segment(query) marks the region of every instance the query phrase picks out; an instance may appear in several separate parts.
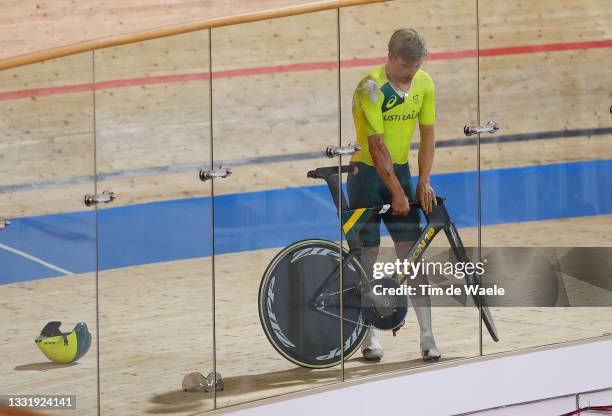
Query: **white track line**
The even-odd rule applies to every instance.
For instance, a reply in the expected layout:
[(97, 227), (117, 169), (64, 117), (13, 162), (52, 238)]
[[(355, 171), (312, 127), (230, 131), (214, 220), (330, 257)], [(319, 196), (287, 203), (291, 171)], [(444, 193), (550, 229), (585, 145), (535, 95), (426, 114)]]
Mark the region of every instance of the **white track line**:
[(21, 251), (5, 245), (0, 242), (0, 248), (4, 249), (8, 251), (21, 256), (32, 261), (40, 264), (46, 267), (64, 274), (67, 275), (74, 275), (76, 274), (69, 271), (49, 263), (43, 260), (33, 256)]

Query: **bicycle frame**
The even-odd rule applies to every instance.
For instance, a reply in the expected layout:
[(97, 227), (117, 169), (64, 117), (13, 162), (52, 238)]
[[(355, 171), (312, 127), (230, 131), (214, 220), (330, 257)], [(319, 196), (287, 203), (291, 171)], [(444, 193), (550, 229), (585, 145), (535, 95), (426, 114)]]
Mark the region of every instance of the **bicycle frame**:
[[(322, 167), (308, 172), (307, 176), (311, 178), (324, 179), (330, 191), (334, 203), (340, 214), (343, 231), (349, 246), (349, 252), (343, 259), (343, 270), (351, 262), (352, 258), (359, 254), (361, 250), (361, 242), (358, 235), (360, 228), (357, 220), (361, 219), (362, 223), (372, 215), (377, 215), (386, 211), (385, 207), (360, 208), (351, 210), (341, 187), (341, 175), (352, 171), (353, 167), (349, 165)], [(455, 225), (452, 221), (444, 204), (444, 198), (436, 196), (437, 204), (433, 208), (430, 214), (425, 214), (427, 224), (407, 256), (408, 261), (412, 263), (419, 262), (425, 251), (439, 232), (443, 229), (456, 257), (459, 262), (470, 262)], [(491, 316), (484, 299), (480, 296), (474, 294), (473, 299), (476, 307), (480, 309), (482, 318), (493, 340), (498, 341), (497, 332)], [(339, 274), (339, 268), (329, 275), (318, 291), (318, 296), (313, 301), (314, 308), (319, 308), (321, 304), (325, 302), (324, 298), (329, 296), (325, 289), (329, 282)], [(472, 274), (465, 277), (466, 283), (470, 285), (480, 285), (479, 279)], [(411, 209), (423, 209), (418, 201), (414, 201), (410, 203)], [(402, 284), (408, 278), (404, 276), (398, 283)], [(346, 215), (352, 212), (352, 215)]]

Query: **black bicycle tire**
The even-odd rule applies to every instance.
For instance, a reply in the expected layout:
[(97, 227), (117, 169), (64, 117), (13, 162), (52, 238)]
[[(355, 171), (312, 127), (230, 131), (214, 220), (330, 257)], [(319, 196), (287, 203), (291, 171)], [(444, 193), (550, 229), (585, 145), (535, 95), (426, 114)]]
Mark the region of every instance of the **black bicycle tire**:
[[(293, 251), (300, 246), (304, 246), (310, 244), (322, 244), (334, 249), (338, 250), (338, 244), (328, 240), (318, 239), (305, 239), (293, 243), (287, 246), (277, 254), (268, 265), (262, 277), (258, 293), (258, 308), (260, 323), (268, 340), (275, 350), (282, 356), (289, 361), (299, 366), (307, 368), (319, 369), (332, 367), (341, 363), (340, 357), (335, 361), (327, 364), (317, 365), (307, 362), (298, 360), (285, 352), (283, 348), (269, 331), (268, 326), (264, 320), (264, 309), (266, 305), (264, 299), (264, 288), (268, 288), (267, 284), (271, 276), (271, 270), (289, 253)], [(344, 359), (346, 360), (358, 350), (364, 341), (367, 333), (367, 327), (359, 337), (350, 350), (344, 352)], [(363, 274), (366, 275), (357, 259), (353, 258), (353, 260), (358, 266)], [(342, 252), (344, 257), (348, 254), (348, 250), (344, 246)]]

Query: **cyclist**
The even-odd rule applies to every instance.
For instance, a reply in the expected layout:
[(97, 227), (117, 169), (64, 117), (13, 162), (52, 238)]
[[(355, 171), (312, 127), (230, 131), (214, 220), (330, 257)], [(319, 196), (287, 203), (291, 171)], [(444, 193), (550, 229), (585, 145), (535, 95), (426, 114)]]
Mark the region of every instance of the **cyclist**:
[[(420, 137), (420, 145), (418, 157), (419, 173), (416, 196), (428, 214), (436, 203), (435, 193), (429, 182), (434, 158), (434, 132), (435, 114), (434, 85), (432, 77), (420, 68), (427, 54), (423, 38), (413, 29), (399, 29), (392, 34), (388, 46), (388, 63), (372, 70), (359, 83), (353, 95), (353, 115), (358, 144), (363, 149), (352, 156), (353, 173), (349, 174), (348, 181), (349, 202), (351, 207), (367, 207), (392, 203), (392, 212), (384, 214), (382, 218), (394, 242), (396, 254), (400, 260), (405, 258), (420, 234), (420, 220), (418, 212), (409, 208), (408, 200), (415, 197), (412, 185), (409, 164), (410, 141), (418, 118)], [(420, 341), (421, 353), (424, 360), (438, 359), (441, 355), (435, 343), (431, 325), (431, 301), (429, 296), (420, 296), (417, 289), (417, 295), (409, 296), (420, 327)], [(362, 247), (361, 261), (364, 268), (371, 276), (378, 254), (380, 242), (380, 216), (373, 215), (360, 232)], [(371, 327), (362, 348), (365, 359), (381, 359), (384, 350)], [(413, 283), (427, 284), (426, 276), (418, 276)]]

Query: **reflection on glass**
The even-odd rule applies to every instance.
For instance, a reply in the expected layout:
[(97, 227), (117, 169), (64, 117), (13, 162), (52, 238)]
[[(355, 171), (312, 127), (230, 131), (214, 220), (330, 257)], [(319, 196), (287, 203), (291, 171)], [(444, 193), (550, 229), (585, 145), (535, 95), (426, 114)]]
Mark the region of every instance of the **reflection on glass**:
[[(533, 278), (524, 285), (533, 288), (530, 298), (509, 300), (510, 306), (494, 310), (499, 319), (500, 344), (492, 344), (485, 338), (484, 353), (493, 353), (599, 336), (610, 331), (612, 311), (604, 302), (586, 302), (576, 295), (598, 289), (592, 278), (602, 271), (605, 263), (593, 264), (586, 280), (571, 266), (576, 247), (610, 247), (611, 217), (612, 207), (609, 199), (612, 145), (609, 93), (610, 81), (606, 72), (610, 62), (608, 48), (594, 48), (602, 38), (592, 28), (607, 21), (604, 4), (594, 9), (602, 12), (587, 19), (579, 18), (581, 11), (569, 8), (563, 16), (558, 16), (558, 2), (541, 1), (528, 11), (511, 2), (507, 4), (487, 0), (479, 2), (480, 16), (487, 16), (486, 24), (480, 24), (481, 115), (483, 120), (496, 120), (502, 128), (495, 136), (481, 136), (482, 234), (483, 250), (495, 251), (494, 247), (538, 248), (520, 255), (508, 280), (510, 288), (527, 275)], [(512, 11), (512, 22), (505, 20), (509, 7)], [(513, 257), (505, 253), (504, 260), (510, 264)], [(538, 19), (525, 19), (527, 15), (539, 15)], [(542, 268), (541, 263), (549, 263), (555, 267)]]
[(91, 52), (0, 72), (0, 219), (0, 295), (3, 314), (0, 347), (0, 394), (71, 395), (81, 415), (97, 415), (95, 237), (95, 221), (94, 210), (83, 205), (83, 197), (94, 192), (92, 61)]
[[(424, 27), (412, 11), (419, 7), (415, 1), (402, 1), (341, 10), (340, 22), (342, 71), (342, 144), (357, 141), (363, 148), (350, 159), (352, 170), (346, 181), (349, 209), (354, 210), (393, 203), (397, 211), (372, 215), (359, 234), (362, 251), (360, 261), (369, 276), (373, 276), (376, 267), (410, 258), (421, 259), (419, 236), (428, 223), (421, 209), (413, 206), (409, 213), (402, 206), (404, 195), (414, 202), (417, 192), (428, 190), (426, 178), (430, 176), (429, 182), (435, 193), (446, 198), (444, 203), (465, 245), (477, 245), (476, 141), (459, 142), (463, 125), (476, 118), (476, 62), (470, 53), (461, 59), (451, 59), (456, 51), (473, 49), (475, 42), (475, 10), (463, 5), (444, 7), (444, 13), (432, 16), (433, 24)], [(432, 362), (478, 355), (478, 314), (474, 307), (432, 305), (431, 298), (421, 287), (440, 284), (421, 272), (406, 281), (396, 273), (384, 273), (383, 281), (397, 281), (418, 290), (409, 294), (409, 305), (404, 324), (399, 324), (394, 331), (371, 330), (366, 340), (362, 354), (347, 361), (345, 373), (346, 378), (425, 365)], [(385, 151), (389, 154), (392, 179), (382, 180), (379, 173)], [(431, 247), (450, 247), (443, 232), (433, 240)], [(430, 141), (434, 138), (436, 143), (435, 159), (432, 166)], [(431, 248), (422, 253), (424, 260), (434, 255)], [(417, 33), (409, 30), (394, 32), (400, 28), (415, 28)], [(455, 25), (446, 24), (451, 19)]]
[(204, 378), (213, 371), (211, 197), (210, 182), (201, 182), (198, 176), (201, 168), (210, 167), (208, 35), (205, 31), (96, 51), (96, 123), (97, 189), (115, 192), (116, 200), (98, 206), (100, 331), (100, 401), (103, 414), (134, 414), (143, 412), (184, 414), (213, 409), (214, 392), (196, 393), (183, 391), (183, 377), (194, 372), (201, 373)]
[[(338, 381), (342, 378), (339, 364), (340, 328), (337, 312), (317, 309), (315, 292), (338, 267), (339, 248), (337, 211), (323, 181), (307, 177), (307, 172), (319, 167), (337, 164), (335, 160), (325, 159), (322, 152), (328, 145), (338, 145), (338, 135), (336, 50), (335, 41), (336, 11), (330, 11), (216, 29), (212, 31), (214, 164), (232, 167), (232, 175), (224, 179), (215, 179), (215, 292), (217, 369), (225, 380), (225, 390), (217, 394), (217, 405), (221, 407)], [(337, 292), (338, 278), (333, 276), (326, 286), (329, 292)], [(327, 240), (295, 243), (305, 239)]]

